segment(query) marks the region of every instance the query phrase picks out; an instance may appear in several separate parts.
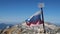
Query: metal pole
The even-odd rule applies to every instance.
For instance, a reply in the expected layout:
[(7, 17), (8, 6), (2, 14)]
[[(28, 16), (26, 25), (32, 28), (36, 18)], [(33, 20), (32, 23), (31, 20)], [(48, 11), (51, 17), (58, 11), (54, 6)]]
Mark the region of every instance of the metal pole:
[(41, 9), (42, 17), (42, 21), (43, 25), (44, 33), (46, 33), (45, 29), (44, 20), (43, 9), (42, 7)]

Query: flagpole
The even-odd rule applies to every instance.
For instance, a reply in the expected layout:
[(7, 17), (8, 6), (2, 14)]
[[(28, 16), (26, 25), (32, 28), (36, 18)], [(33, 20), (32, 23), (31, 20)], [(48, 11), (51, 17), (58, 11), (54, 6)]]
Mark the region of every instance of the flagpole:
[(44, 8), (41, 8), (42, 18), (43, 25), (44, 33), (46, 33), (45, 29), (44, 20), (43, 9)]
[(43, 11), (44, 3), (40, 3), (39, 7), (41, 10), (42, 17), (41, 15), (43, 25), (44, 33), (46, 33), (44, 22), (44, 18)]

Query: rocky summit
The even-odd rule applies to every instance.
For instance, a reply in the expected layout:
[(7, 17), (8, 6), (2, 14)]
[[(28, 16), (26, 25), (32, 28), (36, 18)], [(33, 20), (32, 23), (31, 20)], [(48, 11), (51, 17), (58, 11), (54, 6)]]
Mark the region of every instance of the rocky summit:
[(57, 26), (51, 23), (47, 23), (46, 21), (45, 26), (46, 33), (44, 33), (43, 24), (35, 26), (30, 26), (32, 27), (27, 26), (25, 22), (21, 24), (17, 24), (9, 28), (3, 29), (5, 30), (0, 30), (0, 34), (60, 34), (60, 27)]

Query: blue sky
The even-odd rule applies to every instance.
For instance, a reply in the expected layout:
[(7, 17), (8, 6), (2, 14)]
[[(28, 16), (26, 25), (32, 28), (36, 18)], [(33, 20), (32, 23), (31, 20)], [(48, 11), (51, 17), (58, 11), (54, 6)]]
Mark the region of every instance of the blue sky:
[(35, 13), (36, 12), (40, 10), (38, 7), (38, 4), (43, 1), (45, 5), (44, 10), (44, 20), (48, 22), (51, 22), (56, 24), (60, 24), (60, 0), (0, 0), (0, 23), (11, 23), (9, 22), (14, 23), (12, 22), (16, 23), (14, 22), (19, 23), (25, 20)]

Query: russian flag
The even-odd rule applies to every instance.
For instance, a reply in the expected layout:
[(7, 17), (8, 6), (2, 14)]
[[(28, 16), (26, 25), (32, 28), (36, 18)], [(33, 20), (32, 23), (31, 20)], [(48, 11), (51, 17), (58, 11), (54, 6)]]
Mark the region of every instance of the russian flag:
[(25, 20), (27, 25), (30, 26), (31, 24), (35, 25), (38, 24), (42, 24), (41, 17), (41, 12), (40, 11), (36, 13), (29, 18)]

